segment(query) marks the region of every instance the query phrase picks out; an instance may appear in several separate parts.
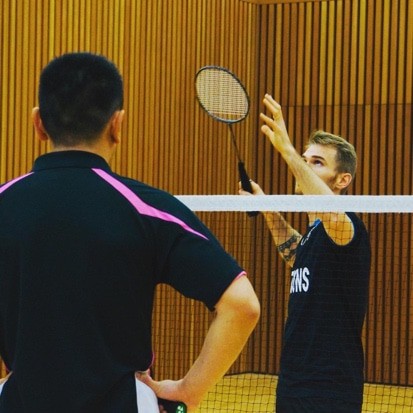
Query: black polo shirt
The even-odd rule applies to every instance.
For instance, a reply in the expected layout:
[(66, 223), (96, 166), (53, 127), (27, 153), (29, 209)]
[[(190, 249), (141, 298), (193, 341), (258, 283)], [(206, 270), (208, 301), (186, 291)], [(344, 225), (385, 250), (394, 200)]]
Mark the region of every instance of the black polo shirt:
[(148, 369), (152, 363), (151, 334), (151, 317), (155, 287), (159, 283), (167, 283), (186, 296), (204, 302), (211, 311), (227, 287), (242, 271), (238, 264), (226, 253), (212, 234), (191, 211), (171, 195), (137, 181), (113, 174), (104, 159), (94, 154), (80, 151), (47, 153), (36, 160), (32, 172), (0, 187), (0, 355), (13, 373), (5, 386), (0, 401), (0, 412), (131, 412), (136, 411), (134, 371)]
[(363, 395), (363, 350), (361, 336), (363, 324), (367, 308), (370, 262), (371, 258), (369, 237), (363, 222), (353, 213), (346, 213), (354, 225), (354, 236), (351, 242), (343, 246), (335, 244), (327, 234), (322, 221), (318, 220), (310, 226), (300, 242), (291, 274), (290, 296), (281, 357), (281, 367), (277, 390), (278, 397), (337, 399), (361, 404)]

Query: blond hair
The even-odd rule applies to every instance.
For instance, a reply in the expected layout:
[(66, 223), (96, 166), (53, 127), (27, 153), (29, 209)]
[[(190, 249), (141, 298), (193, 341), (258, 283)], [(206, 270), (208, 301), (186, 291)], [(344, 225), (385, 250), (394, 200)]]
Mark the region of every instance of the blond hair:
[(316, 130), (311, 133), (308, 142), (307, 147), (313, 144), (316, 144), (335, 147), (336, 153), (337, 171), (340, 173), (345, 172), (350, 174), (354, 178), (356, 172), (357, 164), (357, 155), (354, 146), (348, 142), (348, 141), (341, 137), (322, 130)]

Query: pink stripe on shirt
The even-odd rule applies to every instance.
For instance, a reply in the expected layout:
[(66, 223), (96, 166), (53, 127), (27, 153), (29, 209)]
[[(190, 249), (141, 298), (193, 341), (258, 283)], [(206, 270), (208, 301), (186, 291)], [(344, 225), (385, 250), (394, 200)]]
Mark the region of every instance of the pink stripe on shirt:
[(233, 281), (233, 282), (243, 277), (243, 276), (247, 276), (247, 274), (245, 270), (244, 270), (236, 276)]
[(127, 199), (134, 207), (140, 214), (149, 216), (180, 225), (185, 230), (205, 239), (209, 239), (206, 236), (190, 227), (184, 222), (178, 218), (166, 212), (157, 209), (147, 204), (143, 201), (132, 191), (125, 185), (104, 171), (96, 168), (91, 168), (94, 172), (107, 182)]
[(32, 174), (34, 172), (30, 172), (30, 173), (24, 175), (16, 178), (6, 183), (2, 186), (0, 188), (0, 194), (3, 192), (11, 186), (22, 179)]

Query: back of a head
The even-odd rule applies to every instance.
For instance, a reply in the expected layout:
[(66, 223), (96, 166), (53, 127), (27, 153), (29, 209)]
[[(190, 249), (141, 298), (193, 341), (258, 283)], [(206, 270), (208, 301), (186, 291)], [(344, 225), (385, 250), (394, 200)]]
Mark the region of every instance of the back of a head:
[(337, 172), (346, 172), (351, 174), (354, 179), (356, 171), (357, 165), (357, 157), (355, 149), (353, 145), (348, 142), (348, 141), (341, 137), (322, 130), (317, 130), (312, 132), (310, 136), (308, 141), (308, 145), (316, 144), (334, 147), (337, 151), (336, 161), (337, 163)]
[(53, 143), (60, 146), (72, 146), (82, 143), (92, 143), (104, 129), (114, 112), (122, 108), (123, 102), (123, 84), (121, 75), (114, 64), (102, 56), (89, 53), (69, 53), (56, 58), (49, 63), (43, 70), (40, 78), (39, 93), (39, 103), (40, 115), (45, 129)]

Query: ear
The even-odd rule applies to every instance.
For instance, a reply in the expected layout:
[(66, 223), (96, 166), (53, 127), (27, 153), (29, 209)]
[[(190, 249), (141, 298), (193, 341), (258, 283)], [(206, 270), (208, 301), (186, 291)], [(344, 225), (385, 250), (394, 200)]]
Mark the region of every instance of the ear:
[(119, 110), (114, 113), (110, 122), (110, 133), (114, 143), (119, 144), (121, 136), (122, 124), (124, 117), (125, 111), (123, 110)]
[(335, 188), (339, 190), (339, 192), (343, 192), (350, 184), (352, 181), (352, 176), (351, 174), (347, 172), (343, 172), (338, 174), (335, 184)]
[(34, 126), (36, 135), (40, 141), (46, 141), (50, 138), (49, 137), (44, 127), (40, 116), (40, 112), (38, 107), (34, 107), (32, 111), (32, 119)]

